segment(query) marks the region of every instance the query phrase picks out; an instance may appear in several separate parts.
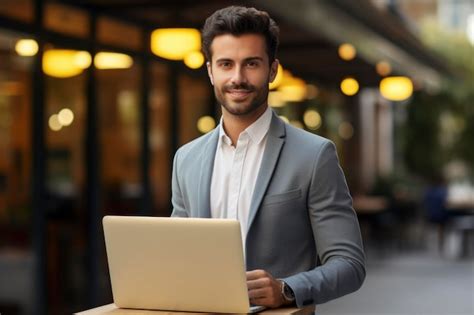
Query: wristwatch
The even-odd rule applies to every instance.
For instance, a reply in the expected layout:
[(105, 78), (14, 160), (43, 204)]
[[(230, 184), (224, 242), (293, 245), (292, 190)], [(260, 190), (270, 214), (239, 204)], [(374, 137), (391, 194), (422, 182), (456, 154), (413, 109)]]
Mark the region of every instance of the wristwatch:
[(281, 293), (283, 298), (286, 302), (291, 303), (295, 301), (295, 296), (293, 290), (282, 280), (280, 280), (281, 284)]

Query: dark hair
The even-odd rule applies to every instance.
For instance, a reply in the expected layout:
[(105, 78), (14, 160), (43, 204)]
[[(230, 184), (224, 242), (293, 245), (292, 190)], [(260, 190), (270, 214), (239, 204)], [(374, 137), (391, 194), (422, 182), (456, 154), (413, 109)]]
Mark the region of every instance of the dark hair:
[(268, 57), (271, 64), (274, 61), (278, 45), (279, 28), (275, 22), (267, 12), (258, 10), (254, 8), (249, 8), (238, 6), (231, 6), (218, 10), (206, 19), (202, 32), (202, 48), (207, 60), (211, 62), (211, 44), (215, 37), (225, 34), (231, 34), (237, 36), (245, 34), (260, 34), (265, 38)]

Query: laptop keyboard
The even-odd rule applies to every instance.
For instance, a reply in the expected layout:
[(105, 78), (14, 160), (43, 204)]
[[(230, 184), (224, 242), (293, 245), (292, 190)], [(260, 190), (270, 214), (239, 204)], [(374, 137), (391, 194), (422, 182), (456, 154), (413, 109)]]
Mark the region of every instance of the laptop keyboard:
[(256, 313), (264, 310), (265, 308), (265, 306), (250, 305), (250, 308), (249, 313)]

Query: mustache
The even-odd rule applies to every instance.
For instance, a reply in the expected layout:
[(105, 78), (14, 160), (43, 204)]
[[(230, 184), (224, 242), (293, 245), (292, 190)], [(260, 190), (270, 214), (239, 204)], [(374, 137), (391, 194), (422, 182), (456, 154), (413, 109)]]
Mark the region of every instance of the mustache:
[(224, 91), (227, 92), (231, 90), (241, 90), (249, 92), (251, 92), (255, 90), (255, 88), (254, 86), (247, 83), (242, 83), (238, 84), (233, 84), (225, 85), (224, 87)]

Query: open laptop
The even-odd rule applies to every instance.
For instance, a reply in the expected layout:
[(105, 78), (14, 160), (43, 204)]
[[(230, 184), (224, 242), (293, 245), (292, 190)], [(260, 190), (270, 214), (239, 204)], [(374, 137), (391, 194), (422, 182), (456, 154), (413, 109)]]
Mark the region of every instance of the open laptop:
[(178, 311), (230, 313), (248, 313), (260, 311), (263, 307), (250, 307), (249, 303), (244, 260), (240, 230), (240, 225), (237, 220), (185, 218), (168, 218), (125, 216), (104, 216), (103, 223), (105, 239), (114, 303), (121, 308), (148, 309)]

